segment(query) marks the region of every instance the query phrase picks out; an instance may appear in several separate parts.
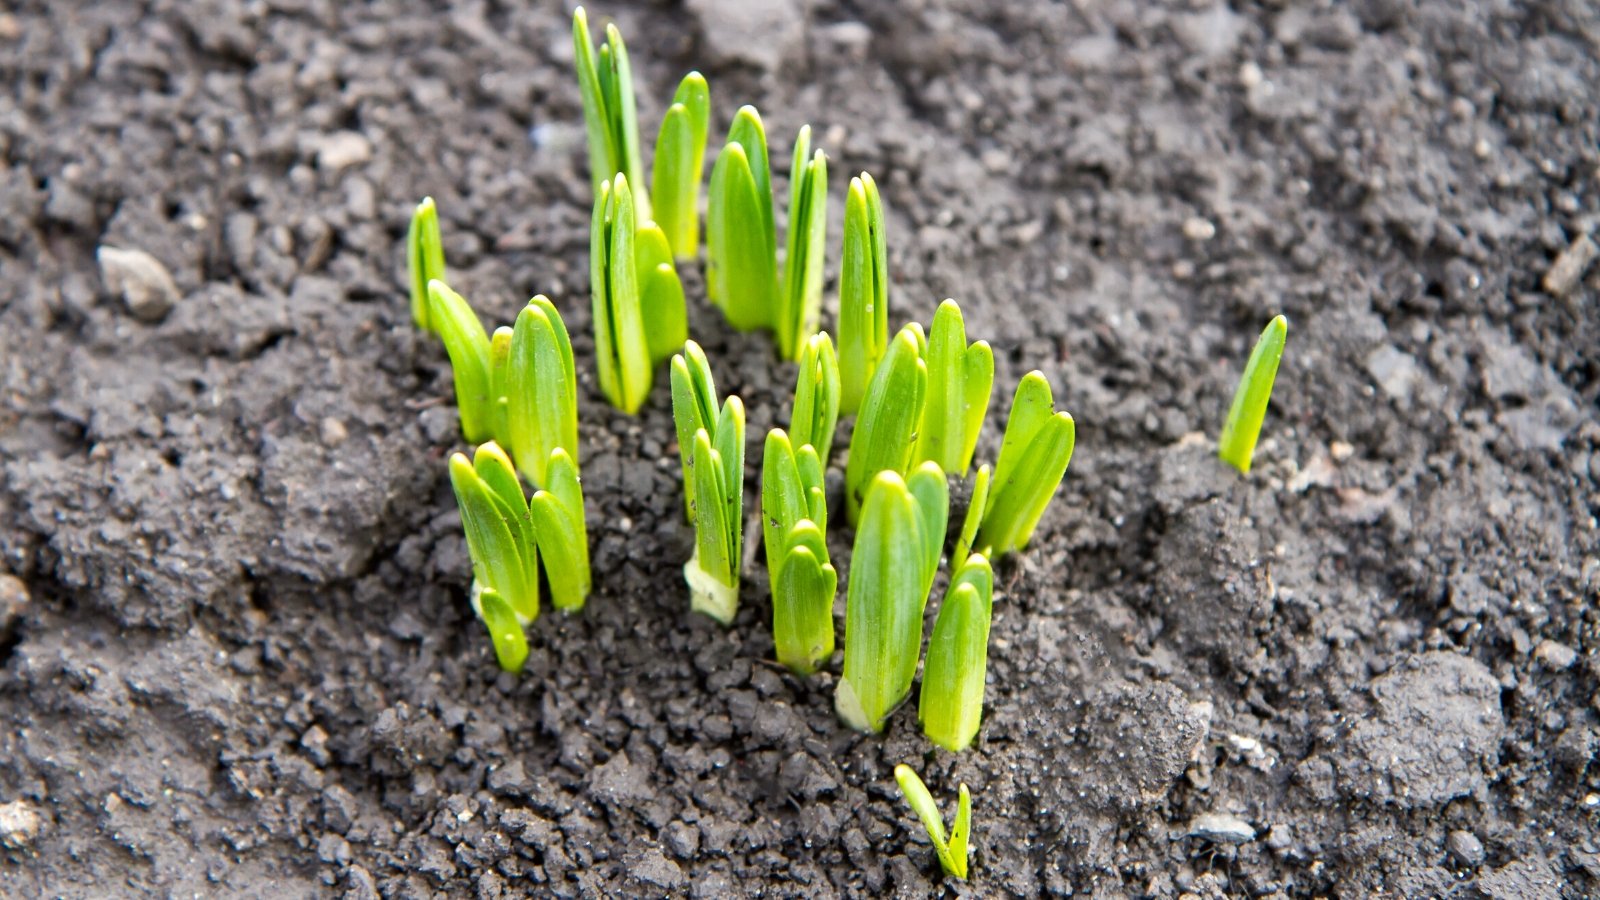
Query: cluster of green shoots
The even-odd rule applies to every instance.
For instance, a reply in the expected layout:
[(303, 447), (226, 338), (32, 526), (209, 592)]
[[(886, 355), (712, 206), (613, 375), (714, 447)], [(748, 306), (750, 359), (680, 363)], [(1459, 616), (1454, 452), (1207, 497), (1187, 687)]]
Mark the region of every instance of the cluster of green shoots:
[[(953, 752), (972, 745), (981, 724), (995, 586), (992, 559), (1025, 550), (1068, 469), (1075, 445), (1074, 419), (1057, 408), (1046, 376), (1030, 371), (1017, 385), (996, 460), (971, 469), (995, 383), (994, 356), (986, 341), (968, 342), (962, 311), (951, 299), (940, 304), (927, 331), (914, 321), (890, 338), (888, 260), (882, 200), (870, 174), (852, 177), (846, 196), (839, 282), (838, 345), (820, 329), (828, 195), (826, 157), (802, 126), (792, 154), (785, 254), (779, 260), (766, 134), (755, 108), (739, 108), (713, 166), (706, 206), (705, 292), (734, 329), (772, 331), (780, 356), (799, 361), (789, 428), (769, 431), (762, 452), (760, 515), (777, 660), (802, 677), (827, 666), (835, 653), (834, 608), (839, 580), (827, 543), (831, 517), (824, 484), (840, 415), (856, 416), (844, 468), (844, 521), (854, 532), (846, 595), (843, 663), (835, 694), (836, 713), (850, 728), (877, 733), (909, 695), (922, 662), (918, 717), (928, 739)], [(694, 552), (683, 568), (693, 610), (728, 625), (738, 611), (744, 543), (745, 409), (738, 395), (719, 398), (708, 357), (688, 335), (685, 292), (676, 266), (699, 260), (699, 197), (711, 111), (707, 81), (696, 72), (684, 77), (659, 128), (649, 191), (645, 189), (630, 63), (621, 35), (612, 24), (597, 52), (581, 7), (573, 33), (595, 196), (589, 250), (597, 383), (608, 403), (631, 415), (647, 401), (658, 365), (670, 358), (671, 398)], [(453, 454), (448, 465), (473, 563), (472, 605), (489, 631), (501, 667), (518, 672), (528, 652), (525, 628), (538, 615), (542, 582), (557, 609), (578, 611), (590, 589), (587, 534), (578, 465), (577, 390), (571, 343), (556, 308), (541, 295), (490, 336), (465, 299), (447, 286), (436, 208), (427, 198), (416, 209), (407, 244), (414, 321), (441, 339), (450, 358), (463, 436), (477, 452)], [(1221, 458), (1247, 474), (1283, 348), (1286, 323), (1275, 317), (1255, 348), (1218, 443)], [(965, 878), (971, 800), (962, 784), (959, 811), (948, 837), (926, 786), (904, 765), (895, 774), (949, 874)], [(923, 661), (925, 611), (944, 560), (950, 571)], [(949, 478), (970, 475), (970, 499), (952, 536)]]

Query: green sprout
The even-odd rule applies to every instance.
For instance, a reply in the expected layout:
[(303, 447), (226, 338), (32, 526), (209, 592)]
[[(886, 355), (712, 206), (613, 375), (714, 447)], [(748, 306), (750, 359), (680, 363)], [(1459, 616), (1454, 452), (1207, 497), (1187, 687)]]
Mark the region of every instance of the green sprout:
[(1286, 341), (1287, 322), (1284, 316), (1278, 315), (1269, 322), (1254, 347), (1232, 401), (1231, 407), (1219, 438), (1219, 455), (1222, 460), (1236, 468), (1241, 474), (1248, 474)]
[(566, 612), (575, 612), (583, 607), (591, 588), (591, 573), (584, 502), (578, 466), (565, 449), (558, 447), (551, 451), (546, 468), (547, 481), (544, 488), (536, 491), (529, 502), (530, 515), (554, 606)]
[(968, 871), (968, 849), (971, 819), (971, 803), (969, 790), (964, 783), (959, 786), (957, 813), (947, 839), (942, 818), (928, 789), (916, 772), (906, 765), (900, 764), (895, 767), (895, 776), (903, 794), (925, 828), (944, 872), (953, 878), (966, 879)]
[(806, 340), (817, 332), (819, 326), (826, 237), (827, 179), (826, 157), (820, 149), (812, 153), (810, 147), (810, 125), (800, 129), (793, 151), (787, 244), (776, 322), (777, 339), (780, 352), (786, 359), (798, 359), (803, 352)]
[(839, 413), (840, 397), (840, 379), (837, 359), (832, 342), (826, 332), (820, 332), (809, 337), (803, 344), (799, 361), (799, 368), (789, 432), (796, 445), (811, 445), (825, 468), (831, 452)]
[(878, 189), (872, 177), (865, 172), (850, 181), (845, 210), (843, 250), (840, 270), (839, 357), (842, 388), (841, 408), (844, 413), (856, 413), (860, 407), (874, 372), (888, 345), (888, 275), (884, 215)]
[(906, 479), (893, 471), (878, 472), (868, 490), (855, 540), (848, 581), (844, 667), (835, 695), (835, 710), (845, 724), (860, 731), (880, 732), (888, 715), (908, 696), (921, 650), (923, 613), (944, 542), (948, 513), (948, 490), (943, 471), (933, 462), (925, 462)]
[[(547, 468), (553, 451), (560, 447), (575, 461), (578, 455), (575, 369), (571, 344), (562, 319), (552, 303), (543, 295), (534, 297), (519, 314), (509, 336), (509, 358), (503, 395), (507, 403), (505, 432), (518, 469), (534, 486), (547, 485)], [(497, 345), (506, 329), (498, 329), (492, 346)]]
[(492, 440), (500, 433), (501, 407), (494, 385), (491, 341), (479, 318), (465, 299), (438, 279), (428, 282), (428, 320), (442, 340), (451, 362), (458, 408), (463, 435), (469, 443), (479, 444)]
[(874, 373), (852, 434), (846, 468), (846, 510), (848, 520), (853, 524), (857, 521), (867, 489), (878, 472), (888, 470), (901, 475), (910, 465), (922, 416), (929, 373), (922, 357), (926, 344), (920, 325), (911, 322), (898, 333)]
[(407, 240), (407, 260), (410, 277), (411, 307), (414, 323), (421, 330), (432, 332), (437, 330), (431, 325), (429, 313), (428, 286), (432, 280), (445, 281), (446, 272), (436, 206), (432, 197), (425, 197), (416, 207), (409, 225)]
[[(1021, 380), (1015, 394), (1000, 453), (987, 488), (979, 525), (971, 546), (990, 556), (1022, 549), (1026, 545), (1066, 472), (1075, 444), (1075, 423), (1068, 412), (1054, 412), (1052, 390), (1042, 373), (1033, 370)], [(975, 509), (981, 508), (975, 503), (968, 510)]]
[(973, 475), (973, 485), (952, 560), (965, 560), (971, 552), (987, 503), (992, 471), (988, 464), (983, 464)]
[(672, 263), (671, 252), (659, 228), (651, 223), (638, 228), (634, 194), (621, 174), (599, 186), (592, 221), (590, 267), (596, 354), (602, 391), (613, 405), (630, 415), (638, 411), (651, 389), (654, 364), (668, 357), (688, 337), (684, 291)]
[(711, 302), (720, 308), (733, 328), (743, 331), (772, 327), (778, 290), (775, 260), (776, 240), (767, 146), (763, 124), (755, 107), (744, 106), (736, 114), (726, 142), (713, 167), (708, 195), (706, 291)]
[(523, 627), (538, 618), (539, 606), (538, 549), (528, 505), (510, 458), (492, 441), (479, 446), (472, 461), (460, 452), (452, 455), (449, 465), (450, 477), (458, 503), (475, 576), (471, 593), (473, 606), (489, 630), (501, 668), (511, 672), (519, 672), (528, 653)]
[[(573, 13), (574, 56), (585, 118), (592, 184), (597, 196), (603, 184), (620, 173), (635, 185), (644, 186), (637, 122), (636, 101), (627, 51), (620, 32), (613, 23), (605, 28), (605, 41), (596, 53), (584, 8), (580, 6)], [(640, 221), (651, 220), (649, 201), (642, 189), (636, 205)]]
[(688, 513), (697, 534), (693, 558), (682, 568), (691, 593), (692, 608), (728, 625), (737, 610), (740, 566), (742, 561), (742, 514), (745, 426), (745, 413), (741, 398), (731, 395), (725, 399), (720, 414), (713, 415), (716, 391), (702, 350), (692, 342), (685, 344), (685, 355), (674, 356), (672, 367), (675, 424), (679, 433)]
[(988, 560), (980, 554), (970, 555), (952, 578), (929, 641), (919, 702), (919, 714), (925, 734), (936, 744), (952, 751), (961, 751), (971, 744), (981, 722), (987, 660), (987, 648), (992, 612), (993, 574)]
[(651, 184), (655, 220), (678, 259), (691, 259), (697, 255), (699, 236), (699, 199), (709, 127), (710, 109), (708, 86), (700, 72), (691, 72), (682, 80), (664, 117), (657, 138)]
[(934, 461), (947, 471), (966, 476), (990, 400), (994, 369), (993, 353), (986, 341), (968, 344), (961, 310), (955, 301), (946, 299), (939, 307), (934, 317), (927, 344), (928, 388), (914, 458)]
[(815, 449), (809, 443), (794, 450), (789, 437), (782, 429), (771, 429), (764, 445), (762, 476), (763, 537), (773, 598), (773, 630), (778, 661), (799, 674), (810, 674), (834, 652), (832, 608), (837, 586), (837, 572), (830, 563), (826, 542), (827, 514), (823, 483), (823, 466)]

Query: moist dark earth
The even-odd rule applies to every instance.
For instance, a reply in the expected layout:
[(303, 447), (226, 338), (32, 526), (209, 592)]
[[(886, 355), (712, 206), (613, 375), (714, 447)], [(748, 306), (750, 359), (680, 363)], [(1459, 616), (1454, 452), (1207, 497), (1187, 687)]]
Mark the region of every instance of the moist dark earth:
[[(690, 552), (664, 371), (639, 417), (610, 410), (596, 385), (586, 271), (591, 196), (566, 5), (285, 0), (103, 3), (22, 0), (0, 22), (0, 874), (6, 896), (1008, 896), (1573, 898), (1600, 895), (1600, 561), (1600, 312), (1594, 233), (1600, 225), (1600, 9), (1590, 4), (1373, 0), (1348, 4), (771, 0), (591, 4), (593, 22), (617, 21), (630, 41), (647, 143), (680, 74), (699, 67), (713, 87), (713, 151), (738, 104), (759, 105), (782, 172), (797, 127), (809, 122), (833, 169), (827, 313), (832, 320), (844, 183), (861, 169), (877, 176), (888, 212), (893, 328), (954, 296), (997, 355), (996, 395), (978, 456), (992, 461), (1017, 379), (1041, 368), (1079, 424), (1073, 465), (1027, 552), (999, 561), (985, 725), (969, 752), (935, 751), (903, 709), (881, 737), (847, 732), (830, 711), (836, 668), (804, 681), (774, 665), (764, 567), (753, 557), (730, 629), (690, 615), (679, 568)], [(551, 295), (575, 335), (595, 591), (581, 614), (541, 616), (524, 676), (501, 675), (466, 599), (469, 564), (444, 460), (462, 444), (445, 353), (409, 323), (402, 250), (409, 210), (426, 193), (439, 199), (451, 279), (491, 325), (507, 322), (532, 293)], [(696, 265), (687, 267), (692, 332), (750, 411), (750, 447), (786, 416), (794, 372), (764, 335), (734, 333), (704, 301)], [(1254, 472), (1242, 478), (1216, 461), (1211, 444), (1254, 336), (1279, 311), (1292, 328)], [(947, 881), (891, 776), (900, 761), (920, 770), (948, 815), (962, 781), (974, 794), (973, 880)]]

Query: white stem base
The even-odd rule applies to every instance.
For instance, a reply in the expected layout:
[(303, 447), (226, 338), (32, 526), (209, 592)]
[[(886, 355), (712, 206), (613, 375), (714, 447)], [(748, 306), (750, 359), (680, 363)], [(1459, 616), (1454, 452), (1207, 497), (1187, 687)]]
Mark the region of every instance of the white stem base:
[(726, 585), (699, 566), (698, 555), (683, 566), (683, 573), (691, 594), (691, 604), (693, 611), (707, 615), (723, 625), (729, 625), (737, 610), (738, 602), (738, 584)]

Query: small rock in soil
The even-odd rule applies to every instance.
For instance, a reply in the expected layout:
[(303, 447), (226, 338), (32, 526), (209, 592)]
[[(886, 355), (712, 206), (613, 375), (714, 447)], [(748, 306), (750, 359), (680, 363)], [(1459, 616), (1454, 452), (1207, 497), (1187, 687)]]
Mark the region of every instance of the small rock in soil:
[(317, 144), (316, 157), (318, 168), (328, 172), (337, 172), (350, 166), (364, 163), (370, 160), (372, 155), (372, 147), (368, 139), (358, 132), (344, 131), (324, 136)]
[(1549, 670), (1560, 671), (1570, 668), (1576, 660), (1578, 654), (1573, 649), (1556, 641), (1547, 639), (1541, 642), (1534, 650), (1534, 657)]
[(166, 267), (156, 258), (141, 250), (116, 248), (110, 245), (101, 245), (97, 252), (102, 278), (108, 291), (121, 297), (131, 313), (142, 321), (154, 323), (163, 319), (174, 306), (179, 296), (178, 288)]
[(1459, 865), (1469, 868), (1475, 868), (1481, 864), (1485, 857), (1485, 850), (1480, 840), (1470, 832), (1462, 830), (1453, 830), (1447, 838), (1447, 848), (1449, 852)]
[(25, 800), (17, 800), (0, 805), (0, 846), (12, 849), (24, 849), (31, 845), (43, 830), (44, 820), (37, 810)]
[(689, 0), (689, 9), (699, 19), (708, 50), (714, 59), (724, 63), (746, 63), (768, 71), (778, 69), (804, 43), (806, 26), (803, 8), (794, 0)]
[(1248, 823), (1236, 816), (1226, 814), (1208, 813), (1197, 817), (1191, 824), (1188, 832), (1189, 836), (1220, 843), (1244, 843), (1254, 840), (1256, 835), (1255, 829)]
[(1600, 251), (1600, 247), (1586, 234), (1581, 234), (1559, 254), (1545, 274), (1542, 285), (1549, 293), (1558, 297), (1565, 297), (1570, 294), (1596, 256)]

